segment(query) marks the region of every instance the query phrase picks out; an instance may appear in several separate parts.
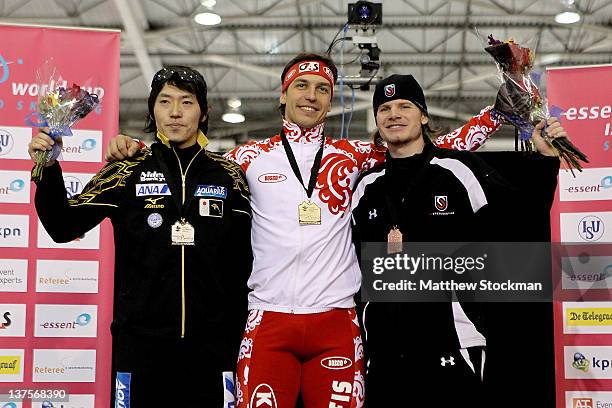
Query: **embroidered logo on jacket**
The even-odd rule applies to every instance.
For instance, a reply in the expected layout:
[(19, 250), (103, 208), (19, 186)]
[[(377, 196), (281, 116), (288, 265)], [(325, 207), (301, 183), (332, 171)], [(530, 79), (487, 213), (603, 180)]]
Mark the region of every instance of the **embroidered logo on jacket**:
[(198, 185), (194, 194), (194, 196), (201, 197), (227, 198), (227, 188), (223, 186), (209, 185)]
[(434, 199), (434, 205), (437, 210), (441, 212), (443, 212), (447, 210), (448, 206), (448, 197), (445, 195), (441, 196), (435, 196)]
[(171, 193), (168, 184), (136, 184), (136, 196), (140, 197), (141, 196), (154, 196), (167, 195), (171, 195)]

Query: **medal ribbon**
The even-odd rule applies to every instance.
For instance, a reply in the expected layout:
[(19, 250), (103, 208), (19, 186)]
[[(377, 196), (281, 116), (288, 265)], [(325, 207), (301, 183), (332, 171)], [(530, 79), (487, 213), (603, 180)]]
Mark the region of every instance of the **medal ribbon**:
[(306, 192), (308, 199), (310, 199), (314, 190), (322, 159), (325, 141), (325, 136), (322, 135), (322, 141), (319, 150), (317, 151), (313, 165), (311, 169), (310, 178), (308, 185), (308, 188), (305, 187), (297, 162), (288, 140), (284, 133), (284, 129), (279, 133), (287, 156), (292, 169), (296, 177)]

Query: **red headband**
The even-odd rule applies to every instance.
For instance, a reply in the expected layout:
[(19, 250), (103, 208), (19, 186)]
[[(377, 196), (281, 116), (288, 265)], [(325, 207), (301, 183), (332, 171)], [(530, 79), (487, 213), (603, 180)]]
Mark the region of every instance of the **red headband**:
[(287, 72), (284, 78), (282, 86), (282, 92), (285, 92), (291, 83), (297, 78), (303, 75), (317, 75), (325, 79), (330, 82), (332, 95), (333, 97), (334, 77), (332, 71), (327, 64), (322, 61), (312, 60), (314, 61), (304, 61), (294, 64)]

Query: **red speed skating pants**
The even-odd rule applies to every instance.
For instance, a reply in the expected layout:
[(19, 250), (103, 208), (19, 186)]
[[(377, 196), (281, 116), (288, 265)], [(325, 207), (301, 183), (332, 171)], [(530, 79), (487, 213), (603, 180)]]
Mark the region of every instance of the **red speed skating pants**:
[(357, 317), (354, 309), (336, 309), (327, 312), (311, 314), (294, 314), (255, 310), (250, 312), (239, 353), (236, 392), (237, 408), (294, 408), (300, 391), (305, 408), (359, 408), (363, 406), (364, 396), (364, 376), (363, 347)]

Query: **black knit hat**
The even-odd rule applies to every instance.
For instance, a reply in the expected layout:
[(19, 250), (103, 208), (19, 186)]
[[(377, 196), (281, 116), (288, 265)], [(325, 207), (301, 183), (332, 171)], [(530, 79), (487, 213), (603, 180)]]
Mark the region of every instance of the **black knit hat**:
[(375, 118), (379, 106), (389, 101), (400, 99), (408, 100), (415, 104), (424, 114), (428, 115), (424, 94), (422, 88), (412, 75), (402, 75), (394, 74), (384, 79), (377, 84), (374, 92), (373, 101), (373, 107)]

